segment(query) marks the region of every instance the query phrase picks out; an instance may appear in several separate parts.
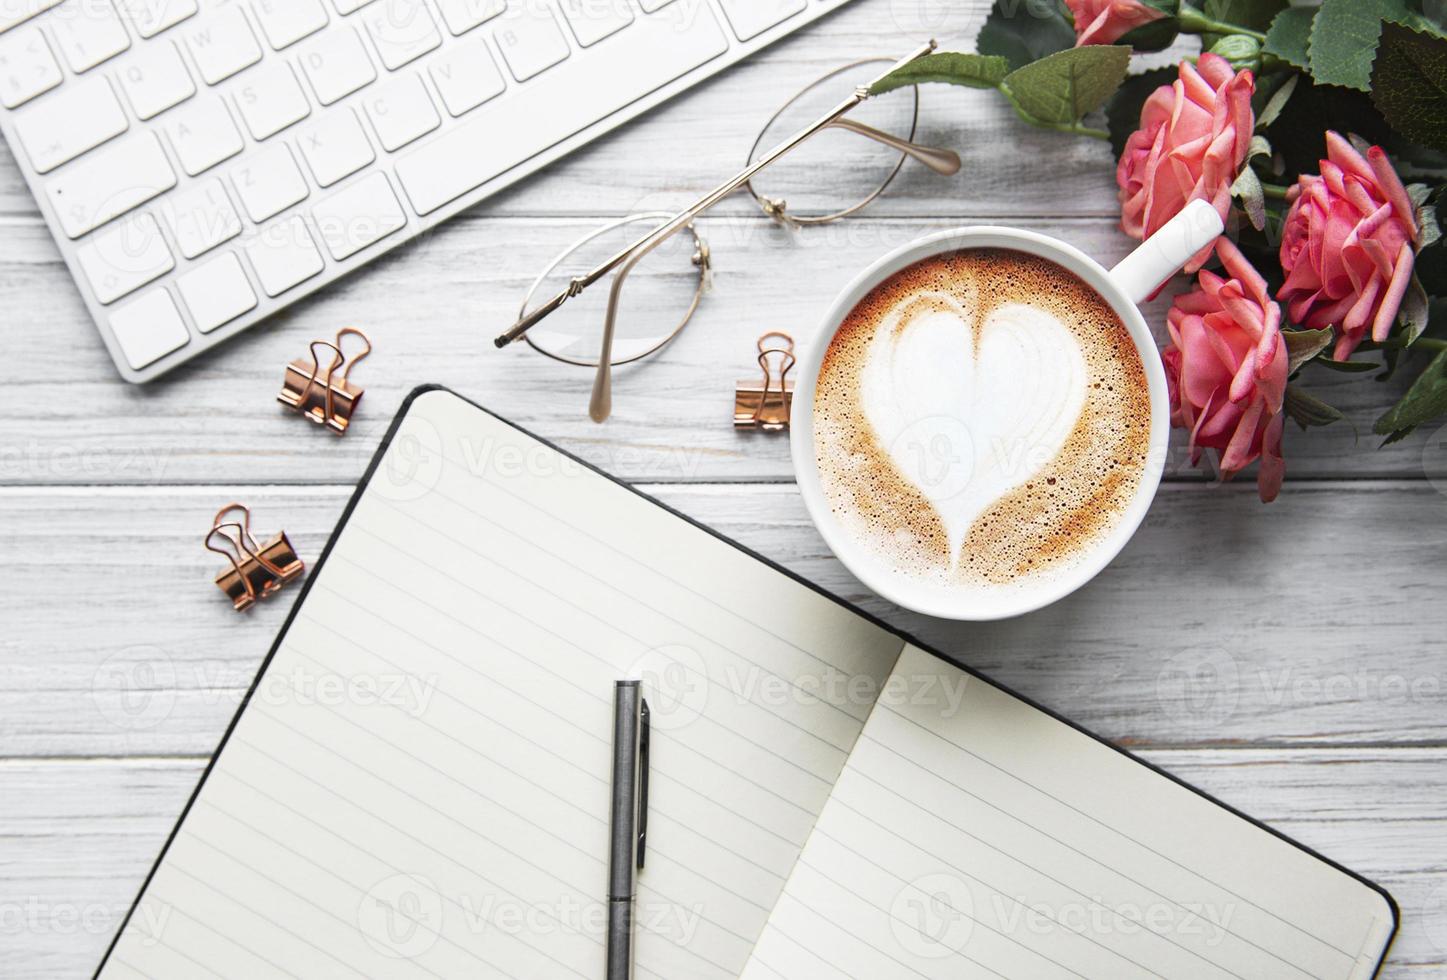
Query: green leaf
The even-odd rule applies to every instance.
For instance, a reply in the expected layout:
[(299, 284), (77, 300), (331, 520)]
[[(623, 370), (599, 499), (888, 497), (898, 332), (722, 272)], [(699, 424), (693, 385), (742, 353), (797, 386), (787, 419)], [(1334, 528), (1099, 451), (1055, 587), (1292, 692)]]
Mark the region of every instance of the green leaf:
[(1428, 422), (1447, 411), (1447, 350), (1440, 351), (1396, 405), (1375, 422), (1373, 431), (1380, 435), (1390, 435)]
[(1413, 16), (1405, 0), (1323, 0), (1312, 27), (1308, 52), (1311, 73), (1318, 82), (1343, 86), (1363, 91), (1369, 91), (1372, 69), (1384, 21), (1403, 22)]
[(1282, 335), (1288, 352), (1289, 360), (1288, 375), (1292, 375), (1304, 364), (1314, 359), (1332, 343), (1334, 333), (1329, 327), (1317, 330), (1283, 330)]
[(1276, 16), (1289, 6), (1288, 0), (1205, 0), (1203, 11), (1208, 18), (1258, 31), (1266, 31)]
[(1008, 64), (1004, 58), (970, 53), (940, 52), (923, 56), (886, 75), (871, 87), (871, 94), (877, 95), (911, 85), (930, 83), (943, 83), (978, 88), (996, 88), (1008, 73)]
[(1440, 297), (1447, 296), (1447, 238), (1441, 238), (1434, 243), (1421, 249), (1418, 253), (1415, 268), (1415, 272), (1430, 296)]
[(1230, 188), (1231, 196), (1239, 200), (1243, 209), (1254, 228), (1261, 230), (1265, 229), (1266, 218), (1264, 190), (1259, 178), (1250, 164), (1248, 156), (1248, 161)]
[(1374, 362), (1353, 360), (1339, 361), (1329, 358), (1316, 358), (1314, 363), (1322, 367), (1338, 372), (1355, 374), (1368, 373), (1379, 369), (1382, 365)]
[(1074, 46), (1076, 37), (1073, 26), (1061, 5), (1053, 0), (996, 0), (977, 38), (976, 49), (980, 54), (1004, 57), (1012, 71), (1054, 53)]
[(1447, 0), (1423, 0), (1422, 8), (1424, 17), (1429, 21), (1439, 30), (1447, 29)]
[(1114, 155), (1119, 158), (1130, 135), (1139, 128), (1143, 104), (1157, 88), (1170, 85), (1179, 74), (1175, 67), (1165, 67), (1129, 77), (1109, 100), (1106, 107), (1107, 126), (1110, 133)]
[(1394, 24), (1385, 24), (1383, 30), (1379, 49), (1371, 75), (1372, 96), (1375, 104), (1389, 123), (1404, 136), (1434, 149), (1447, 150), (1447, 39), (1419, 32)]
[(1301, 76), (1293, 72), (1284, 83), (1272, 93), (1261, 112), (1257, 114), (1256, 127), (1258, 132), (1268, 128), (1278, 117), (1294, 92)]
[(1429, 299), (1419, 278), (1414, 275), (1403, 298), (1399, 313), (1399, 319), (1403, 326), (1405, 344), (1410, 347), (1427, 329), (1429, 318)]
[(1329, 425), (1345, 417), (1340, 411), (1294, 385), (1287, 384), (1283, 406), (1287, 415), (1304, 430), (1309, 427)]
[(1276, 183), (1290, 184), (1302, 173), (1320, 173), (1319, 160), (1326, 155), (1324, 132), (1329, 129), (1342, 134), (1356, 134), (1371, 143), (1383, 146), (1395, 163), (1399, 174), (1406, 178), (1407, 170), (1403, 160), (1420, 159), (1424, 165), (1433, 165), (1426, 155), (1437, 155), (1447, 165), (1447, 156), (1406, 142), (1389, 127), (1367, 93), (1335, 86), (1312, 84), (1309, 78), (1303, 78), (1270, 131), (1273, 147), (1284, 163), (1284, 171)]
[(1140, 25), (1118, 38), (1115, 43), (1128, 47), (1137, 52), (1155, 52), (1170, 47), (1179, 35), (1179, 22), (1173, 15)]
[(1036, 124), (1061, 126), (1074, 123), (1090, 112), (1101, 107), (1120, 86), (1126, 75), (1132, 50), (1123, 46), (1090, 45), (1061, 51), (1011, 72), (1000, 85), (1023, 118)]
[(1292, 7), (1280, 12), (1271, 22), (1263, 50), (1298, 68), (1306, 69), (1309, 63), (1308, 48), (1312, 25), (1318, 9), (1312, 7)]

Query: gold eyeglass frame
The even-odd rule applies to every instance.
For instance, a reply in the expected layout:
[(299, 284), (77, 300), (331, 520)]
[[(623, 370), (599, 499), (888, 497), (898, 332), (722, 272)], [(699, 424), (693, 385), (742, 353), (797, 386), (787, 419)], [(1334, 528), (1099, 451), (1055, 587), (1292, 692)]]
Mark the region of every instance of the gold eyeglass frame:
[[(759, 206), (763, 213), (785, 227), (794, 228), (822, 225), (845, 219), (863, 210), (880, 197), (896, 178), (910, 155), (901, 147), (898, 159), (879, 185), (852, 206), (820, 215), (800, 215), (789, 212), (786, 200), (764, 196), (754, 186), (752, 177), (741, 185)], [(817, 88), (823, 87), (841, 75), (870, 64), (891, 62), (889, 58), (875, 57), (846, 64), (818, 78), (796, 93), (773, 114), (759, 131), (751, 148), (746, 163), (753, 162), (770, 130), (792, 106)], [(911, 86), (912, 103), (909, 134), (901, 143), (913, 146), (919, 119), (919, 95), (917, 86)], [(894, 136), (869, 126), (870, 133), (861, 133), (887, 146), (893, 146)], [(832, 126), (858, 132), (855, 121), (840, 118)]]
[[(843, 117), (854, 108), (873, 97), (872, 85), (892, 72), (936, 50), (936, 42), (931, 40), (895, 63), (869, 83), (857, 87), (852, 94), (824, 116), (788, 138), (690, 206), (669, 216), (666, 221), (588, 272), (572, 278), (569, 284), (533, 311), (523, 312), (512, 326), (493, 341), (499, 349), (525, 336), (531, 328), (603, 277), (616, 271), (610, 288), (604, 322), (604, 330), (589, 406), (589, 416), (596, 422), (604, 422), (611, 413), (611, 385), (612, 351), (622, 287), (635, 267), (658, 246), (686, 227), (696, 240), (695, 262), (700, 268), (700, 286), (686, 316), (674, 330), (652, 349), (628, 359), (628, 363), (650, 355), (676, 337), (694, 313), (706, 284), (710, 259), (707, 246), (692, 225), (695, 219), (735, 191), (746, 186), (768, 215), (786, 223), (803, 224), (807, 221), (790, 215), (786, 220), (781, 206), (775, 215), (753, 189), (750, 181), (761, 171), (824, 129), (834, 125), (874, 140), (902, 153), (895, 172), (907, 156), (946, 176), (958, 172), (962, 163), (955, 151), (925, 147)], [(529, 298), (547, 274), (572, 252), (572, 248), (554, 260), (529, 290)], [(846, 212), (850, 215), (875, 199), (894, 177), (894, 172), (871, 196)], [(639, 216), (630, 216), (595, 232), (577, 244), (582, 244)], [(535, 349), (565, 363), (579, 363), (530, 344)], [(779, 117), (777, 112), (764, 131)]]
[[(699, 271), (699, 277), (690, 302), (676, 326), (649, 348), (637, 354), (611, 361), (615, 367), (633, 363), (651, 356), (674, 339), (688, 324), (697, 310), (709, 285), (712, 260), (709, 246), (691, 222), (684, 227), (693, 237), (695, 247), (690, 261)], [(643, 221), (665, 221), (673, 216), (671, 212), (654, 211), (637, 213), (612, 221), (579, 238), (556, 256), (542, 271), (530, 286), (523, 298), (519, 313), (520, 318), (525, 317), (534, 296), (547, 277), (569, 257), (590, 242), (628, 224)], [(559, 362), (581, 367), (597, 367), (597, 361), (573, 358), (548, 349), (535, 342), (530, 332), (522, 337), (535, 351)]]

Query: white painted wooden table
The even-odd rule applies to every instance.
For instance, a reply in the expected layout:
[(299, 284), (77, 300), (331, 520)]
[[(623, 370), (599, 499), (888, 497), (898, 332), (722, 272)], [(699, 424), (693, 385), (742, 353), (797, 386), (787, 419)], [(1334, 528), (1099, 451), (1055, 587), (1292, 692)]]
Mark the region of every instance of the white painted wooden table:
[[(498, 353), (489, 343), (541, 262), (600, 218), (684, 202), (739, 163), (757, 126), (784, 92), (849, 59), (905, 50), (927, 35), (966, 44), (983, 21), (986, 0), (864, 0), (509, 192), (166, 381), (140, 390), (117, 380), (9, 155), (0, 149), (0, 666), (0, 977), (28, 980), (89, 976), (283, 618), (286, 601), (236, 616), (209, 584), (218, 562), (199, 545), (213, 510), (233, 497), (251, 503), (260, 530), (284, 526), (307, 558), (314, 558), (403, 395), (418, 382), (444, 382), (928, 640), (1390, 888), (1406, 919), (1387, 976), (1447, 976), (1447, 429), (1378, 452), (1369, 424), (1399, 388), (1332, 374), (1318, 380), (1322, 396), (1347, 410), (1352, 423), (1287, 437), (1288, 483), (1279, 503), (1263, 508), (1250, 481), (1214, 488), (1177, 457), (1140, 535), (1095, 583), (1058, 606), (1013, 622), (967, 627), (906, 615), (870, 595), (834, 561), (809, 523), (792, 482), (785, 440), (734, 433), (730, 424), (732, 379), (747, 374), (753, 340), (767, 327), (808, 333), (822, 307), (852, 273), (886, 248), (943, 226), (988, 220), (1049, 230), (1111, 263), (1130, 246), (1116, 229), (1112, 164), (1106, 146), (1024, 127), (991, 94), (931, 90), (924, 129), (963, 151), (965, 173), (948, 181), (910, 167), (899, 187), (860, 220), (791, 237), (736, 200), (703, 224), (717, 259), (717, 287), (684, 337), (644, 368), (618, 372), (615, 418), (599, 428), (584, 417), (589, 379), (517, 348)], [(359, 373), (368, 395), (352, 434), (338, 441), (277, 411), (280, 366), (313, 338), (350, 322), (367, 326), (378, 351)]]

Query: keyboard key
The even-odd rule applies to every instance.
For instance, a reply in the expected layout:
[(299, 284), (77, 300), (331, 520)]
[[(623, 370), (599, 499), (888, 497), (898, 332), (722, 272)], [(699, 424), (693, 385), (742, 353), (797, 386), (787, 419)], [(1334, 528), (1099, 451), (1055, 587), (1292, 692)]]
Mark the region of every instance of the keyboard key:
[(37, 15), (59, 4), (62, 0), (0, 0), (0, 32), (5, 32)]
[(196, 0), (119, 0), (119, 5), (128, 16), (143, 39), (148, 39), (164, 31), (196, 14), (198, 10)]
[(309, 189), (289, 149), (283, 144), (277, 144), (255, 152), (232, 173), (232, 182), (245, 209), (254, 222), (260, 222), (305, 199), (309, 193)]
[(380, 0), (361, 15), (387, 69), (396, 70), (441, 45), (441, 36), (429, 12), (421, 0)]
[(298, 143), (317, 184), (322, 187), (328, 187), (375, 161), (375, 153), (355, 113), (349, 107), (337, 111), (302, 133)]
[(396, 232), (405, 226), (407, 220), (385, 175), (377, 171), (317, 204), (313, 210), (313, 216), (323, 241), (334, 260), (340, 261)]
[(455, 44), (429, 64), (429, 72), (449, 113), (454, 116), (460, 116), (504, 91), (505, 84), (501, 74), (495, 64), (485, 38), (479, 36)]
[(320, 0), (253, 0), (252, 7), (268, 41), (274, 49), (281, 50), (320, 30), (327, 25), (329, 18)]
[(300, 61), (318, 100), (324, 106), (329, 105), (376, 80), (377, 72), (357, 32), (349, 27), (339, 27), (311, 44), (301, 55)]
[(395, 151), (440, 126), (441, 119), (425, 86), (417, 75), (411, 73), (397, 77), (394, 81), (368, 92), (363, 103), (383, 148), (388, 152)]
[(284, 62), (279, 61), (262, 66), (249, 74), (240, 88), (236, 90), (237, 106), (248, 129), (256, 140), (263, 140), (307, 117), (311, 111), (309, 103), (291, 68)]
[(719, 0), (726, 16), (740, 40), (748, 40), (806, 9), (808, 0)]
[(108, 82), (103, 78), (96, 76), (72, 84), (48, 99), (45, 105), (18, 114), (14, 121), (17, 136), (36, 172), (44, 174), (125, 131), (129, 124), (125, 113)]
[(109, 0), (70, 0), (50, 19), (59, 49), (72, 71), (79, 73), (86, 71), (128, 49), (131, 43), (128, 32)]
[(632, 23), (634, 18), (628, 0), (561, 0), (560, 5), (580, 46), (588, 47), (608, 37)]
[(518, 81), (524, 81), (537, 75), (567, 58), (570, 50), (562, 31), (551, 12), (542, 4), (526, 3), (509, 16), (497, 29), (496, 38), (511, 72)]
[(175, 44), (165, 41), (158, 41), (143, 46), (122, 65), (118, 75), (133, 110), (141, 120), (147, 120), (191, 97), (197, 90)]
[(110, 319), (110, 327), (126, 361), (133, 370), (141, 370), (166, 355), (186, 345), (189, 341), (189, 333), (173, 300), (165, 289), (157, 288), (112, 313)]
[(45, 191), (54, 208), (63, 229), (70, 238), (77, 238), (176, 186), (176, 177), (155, 134), (147, 132), (134, 135), (93, 153), (46, 184)]
[[(426, 215), (549, 147), (563, 135), (576, 132), (727, 51), (728, 43), (706, 0), (675, 0), (677, 16), (641, 19), (607, 46), (606, 69), (588, 51), (480, 108), (429, 143), (406, 152), (398, 161), (395, 174), (416, 213)], [(536, 124), (539, 117), (550, 120), (545, 128)]]
[(332, 0), (334, 6), (339, 14), (344, 15), (350, 14), (374, 1), (372, 0)]
[(208, 95), (169, 114), (165, 121), (165, 131), (184, 171), (190, 176), (195, 176), (243, 151), (245, 142), (224, 101), (219, 96)]
[(186, 42), (203, 80), (209, 85), (214, 85), (261, 60), (263, 51), (246, 16), (239, 7), (231, 6), (218, 9), (186, 34)]
[(89, 239), (76, 250), (76, 257), (100, 304), (109, 304), (173, 269), (176, 264), (154, 218), (146, 213), (119, 222), (113, 227)]
[(448, 29), (454, 35), (461, 35), (469, 31), (504, 12), (506, 8), (506, 0), (438, 0), (438, 5)]
[(176, 284), (183, 302), (189, 311), (198, 330), (208, 333), (257, 307), (258, 300), (239, 259), (234, 253), (228, 252), (197, 267), (177, 278)]
[(241, 234), (242, 223), (220, 180), (212, 179), (168, 196), (162, 203), (161, 210), (176, 241), (177, 248), (183, 257), (192, 259)]
[(7, 108), (15, 108), (62, 83), (64, 76), (39, 28), (31, 27), (0, 38), (0, 104)]
[(320, 273), (325, 263), (301, 217), (294, 216), (261, 230), (246, 243), (245, 250), (260, 283), (267, 296), (275, 297)]

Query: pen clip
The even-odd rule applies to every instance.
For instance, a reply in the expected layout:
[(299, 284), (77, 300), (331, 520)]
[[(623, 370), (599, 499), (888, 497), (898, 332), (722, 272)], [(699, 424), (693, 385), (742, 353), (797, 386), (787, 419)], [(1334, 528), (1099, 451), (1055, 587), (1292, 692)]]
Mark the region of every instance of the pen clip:
[(646, 699), (642, 699), (640, 714), (639, 766), (640, 770), (639, 781), (637, 855), (637, 866), (640, 870), (644, 868), (649, 804), (648, 796), (649, 790), (651, 724), (650, 710)]

